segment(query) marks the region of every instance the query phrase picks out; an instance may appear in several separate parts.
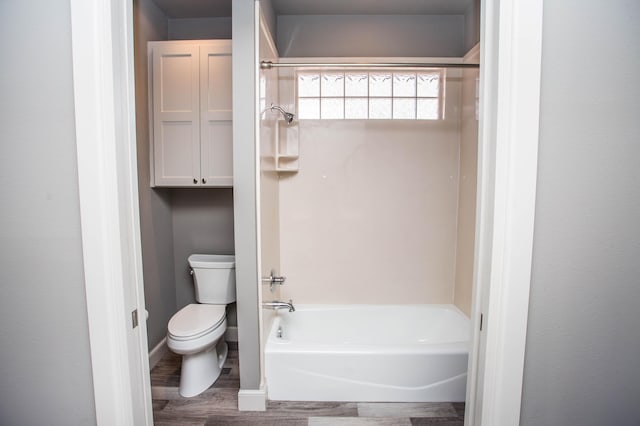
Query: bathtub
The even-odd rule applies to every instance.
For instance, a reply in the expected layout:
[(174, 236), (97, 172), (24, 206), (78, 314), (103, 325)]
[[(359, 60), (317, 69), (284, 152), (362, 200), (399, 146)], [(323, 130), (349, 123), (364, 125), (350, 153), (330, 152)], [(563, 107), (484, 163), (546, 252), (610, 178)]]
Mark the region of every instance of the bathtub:
[(265, 374), (268, 396), (272, 400), (316, 401), (459, 402), (465, 399), (468, 354), (470, 345), (470, 323), (468, 318), (453, 305), (296, 305), (296, 312), (278, 311), (265, 345)]

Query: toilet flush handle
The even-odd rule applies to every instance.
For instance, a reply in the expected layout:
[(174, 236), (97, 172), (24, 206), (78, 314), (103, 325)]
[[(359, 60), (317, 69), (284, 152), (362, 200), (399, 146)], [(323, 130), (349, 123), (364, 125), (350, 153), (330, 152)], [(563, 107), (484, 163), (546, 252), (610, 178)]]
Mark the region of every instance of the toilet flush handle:
[(193, 276), (194, 272), (192, 268), (189, 268), (189, 273), (192, 277)]

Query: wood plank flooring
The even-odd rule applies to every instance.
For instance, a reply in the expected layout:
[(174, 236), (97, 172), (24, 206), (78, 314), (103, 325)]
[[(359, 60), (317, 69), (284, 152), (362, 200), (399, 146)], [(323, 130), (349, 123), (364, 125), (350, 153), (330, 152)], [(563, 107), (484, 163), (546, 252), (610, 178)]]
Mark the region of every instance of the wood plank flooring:
[(193, 398), (182, 398), (178, 391), (181, 362), (181, 357), (169, 352), (163, 358), (151, 371), (151, 377), (154, 421), (155, 425), (242, 426), (287, 426), (292, 425), (327, 426), (358, 425), (375, 426), (464, 426), (464, 403), (386, 403), (269, 401), (265, 412), (241, 412), (237, 410), (237, 395), (239, 388), (239, 377), (237, 345), (230, 344), (230, 351), (220, 377), (207, 391)]

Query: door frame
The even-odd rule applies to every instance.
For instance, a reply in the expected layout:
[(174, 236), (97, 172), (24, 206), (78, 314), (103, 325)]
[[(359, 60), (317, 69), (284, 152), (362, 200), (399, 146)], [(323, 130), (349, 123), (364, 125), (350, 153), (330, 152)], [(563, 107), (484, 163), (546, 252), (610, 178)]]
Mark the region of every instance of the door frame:
[(534, 227), (537, 172), (543, 17), (543, 0), (488, 0), (481, 3), (480, 121), (479, 126), (477, 207), (472, 317), (472, 348), (469, 361), (465, 425), (519, 425), (521, 404), (528, 314)]
[[(528, 310), (536, 187), (542, 27), (542, 0), (485, 0), (481, 7), (481, 45), (479, 157), (474, 285), (474, 305), (472, 309), (473, 342), (469, 365), (466, 425), (510, 425), (519, 423)], [(72, 34), (76, 119), (84, 263), (97, 424), (152, 424), (145, 323), (141, 318), (137, 335), (132, 342), (127, 335), (130, 317), (126, 283), (135, 286), (137, 312), (145, 312), (142, 284), (135, 151), (132, 0), (71, 0)], [(245, 206), (257, 215), (257, 204)], [(483, 331), (479, 331), (481, 312), (484, 318)], [(244, 244), (258, 244), (247, 240)]]
[(76, 138), (84, 273), (96, 419), (98, 425), (153, 425), (142, 268), (137, 175), (133, 54), (133, 4), (131, 0), (70, 0), (71, 11), (72, 51)]

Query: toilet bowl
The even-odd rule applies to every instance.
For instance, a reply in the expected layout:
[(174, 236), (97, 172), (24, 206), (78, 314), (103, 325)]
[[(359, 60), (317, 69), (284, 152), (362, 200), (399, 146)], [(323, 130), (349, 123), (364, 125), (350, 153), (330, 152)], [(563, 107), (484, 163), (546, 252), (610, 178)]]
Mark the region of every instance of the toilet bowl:
[(167, 343), (170, 350), (183, 356), (179, 391), (182, 396), (191, 397), (200, 394), (212, 385), (219, 376), (228, 353), (228, 347), (223, 337), (227, 328), (226, 313), (226, 305), (235, 301), (235, 264), (233, 256), (208, 255), (191, 255), (188, 260), (191, 268), (196, 290), (196, 299), (199, 303), (189, 304), (173, 315), (168, 324)]
[(168, 323), (167, 345), (174, 352), (183, 356), (180, 383), (180, 394), (185, 397), (190, 397), (200, 394), (214, 383), (219, 376), (228, 352), (227, 345), (223, 338), (227, 327), (224, 305), (189, 304), (174, 315)]

